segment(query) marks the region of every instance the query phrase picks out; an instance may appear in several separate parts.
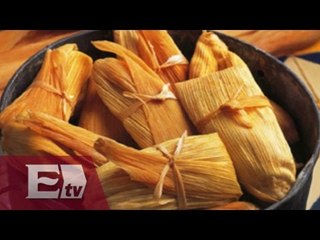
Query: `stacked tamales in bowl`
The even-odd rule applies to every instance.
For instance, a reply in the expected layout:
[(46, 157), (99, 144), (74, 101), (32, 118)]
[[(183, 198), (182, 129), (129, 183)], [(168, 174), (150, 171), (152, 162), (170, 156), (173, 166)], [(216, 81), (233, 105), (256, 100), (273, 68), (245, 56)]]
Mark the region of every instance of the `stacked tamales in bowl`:
[(208, 31), (117, 30), (113, 31), (87, 31), (58, 42), (38, 53), (20, 68), (7, 87), (1, 101), (0, 123), (2, 132), (1, 145), (5, 155), (44, 156), (91, 156), (108, 202), (111, 209), (301, 209), (305, 207), (312, 171), (319, 153), (319, 119), (317, 109), (310, 95), (294, 74), (276, 59), (249, 45), (224, 35)]

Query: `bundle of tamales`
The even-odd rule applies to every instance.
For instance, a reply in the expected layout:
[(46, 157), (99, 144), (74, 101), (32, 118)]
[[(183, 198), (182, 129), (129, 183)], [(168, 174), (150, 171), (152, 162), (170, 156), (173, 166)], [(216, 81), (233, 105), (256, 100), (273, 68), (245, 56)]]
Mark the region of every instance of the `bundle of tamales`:
[[(74, 126), (66, 122), (71, 116), (91, 73), (92, 59), (76, 50), (76, 45), (67, 45), (47, 52), (44, 63), (36, 79), (26, 92), (3, 112), (0, 117), (2, 132), (1, 145), (8, 155), (47, 156), (84, 156), (83, 160), (87, 162), (86, 156), (91, 156), (101, 182), (110, 209), (255, 209), (254, 204), (238, 201), (242, 193), (236, 177), (249, 193), (262, 200), (269, 202), (277, 201), (287, 194), (295, 180), (295, 167), (293, 157), (276, 120), (273, 110), (278, 116), (278, 121), (289, 142), (295, 142), (298, 138), (294, 123), (283, 109), (266, 98), (254, 80), (248, 68), (241, 58), (229, 50), (225, 44), (213, 33), (204, 33), (199, 39), (188, 71), (189, 65), (167, 31), (143, 31), (115, 31), (115, 40), (130, 50), (108, 41), (97, 41), (93, 43), (98, 49), (116, 54), (118, 58), (109, 58), (97, 60), (94, 65), (93, 74), (87, 88), (87, 93), (79, 123), (80, 127)], [(203, 135), (186, 136), (195, 133), (176, 97), (177, 95), (194, 124)], [(129, 145), (127, 131), (143, 150), (138, 150), (115, 142), (119, 141)], [(188, 72), (191, 80), (173, 85), (172, 84), (187, 79)]]
[(177, 138), (187, 129), (188, 134), (192, 133), (190, 123), (186, 117), (174, 94), (170, 90), (169, 85), (163, 83), (159, 76), (151, 69), (138, 57), (130, 51), (119, 45), (108, 41), (98, 41), (93, 42), (94, 46), (103, 51), (111, 52), (117, 54), (122, 60), (111, 58), (97, 60), (94, 64), (92, 79), (95, 81), (98, 94), (104, 103), (117, 118), (121, 121), (128, 132), (141, 148), (152, 146), (170, 139)]
[[(103, 156), (93, 149), (94, 139), (100, 138), (96, 143), (97, 150), (107, 157), (111, 157), (111, 161), (96, 169), (105, 192), (108, 203), (111, 209), (166, 209), (189, 208), (205, 208), (216, 207), (236, 200), (243, 194), (237, 181), (233, 164), (218, 134), (213, 134), (185, 137), (168, 141), (156, 146), (139, 151), (125, 146), (81, 128), (43, 113), (28, 112), (18, 116), (17, 120), (20, 124), (24, 124), (32, 131), (33, 135), (10, 134), (16, 132), (21, 133), (15, 124), (9, 124), (4, 127), (4, 135), (2, 141), (3, 148), (10, 151), (10, 155), (18, 155), (20, 151), (36, 155), (48, 153), (54, 156), (64, 156), (73, 155), (77, 152), (85, 156)], [(180, 175), (180, 183), (184, 187), (176, 189), (175, 182), (175, 174), (177, 170)], [(173, 163), (162, 153), (167, 151), (170, 153), (175, 151), (176, 155)], [(185, 193), (185, 200), (176, 201), (177, 191)], [(99, 166), (103, 163), (95, 161)], [(165, 193), (162, 196), (162, 186)], [(42, 141), (34, 141), (38, 138)]]
[(181, 52), (169, 34), (166, 30), (116, 30), (114, 34), (115, 43), (116, 42), (130, 50), (138, 56), (153, 70), (158, 74), (165, 83), (169, 83), (173, 84), (180, 81), (186, 80), (188, 75), (188, 61)]
[[(187, 74), (189, 70), (189, 78), (199, 77), (232, 66), (241, 66), (246, 64), (237, 55), (229, 51), (218, 51), (221, 47), (226, 50), (227, 46), (218, 38), (210, 33), (204, 33), (198, 42), (197, 47), (197, 54), (194, 55), (192, 61), (192, 67), (189, 69), (188, 62), (178, 48), (167, 31), (141, 30), (117, 30), (113, 32), (115, 41), (133, 52), (144, 60), (148, 65), (150, 67), (157, 72), (164, 82), (171, 83), (182, 81), (187, 79)], [(294, 122), (288, 113), (276, 103), (270, 100), (274, 112), (282, 130), (286, 138), (291, 145), (299, 141), (299, 136)], [(216, 41), (220, 44), (211, 44), (210, 38), (216, 38)], [(159, 73), (159, 60), (165, 67)], [(164, 59), (172, 59), (168, 61), (170, 64), (164, 64), (165, 63)], [(174, 91), (175, 85), (172, 85)]]
[[(198, 130), (202, 133), (218, 132), (228, 151), (234, 163), (239, 181), (248, 192), (260, 199), (269, 202), (277, 201), (286, 195), (295, 181), (295, 163), (290, 148), (283, 135), (269, 101), (258, 86), (245, 63), (235, 54), (229, 51), (217, 36), (210, 32), (202, 34), (199, 39), (190, 66), (190, 75), (197, 78), (175, 84), (179, 99)], [(212, 63), (208, 67), (208, 57)], [(205, 69), (212, 66), (212, 70)]]
[(25, 92), (3, 111), (0, 116), (0, 127), (9, 122), (19, 113), (25, 110), (41, 111), (64, 120), (69, 120), (77, 103), (82, 95), (82, 90), (91, 73), (92, 65), (92, 59), (85, 54), (77, 50), (77, 44), (67, 44), (53, 50), (49, 49), (46, 53), (44, 61), (40, 70), (35, 79)]
[(87, 92), (85, 100), (82, 109), (78, 125), (97, 134), (111, 138), (121, 143), (128, 145), (135, 145), (132, 139), (123, 127), (121, 122), (117, 119), (103, 103), (97, 93), (96, 88), (94, 83), (91, 78), (88, 82)]
[(232, 162), (224, 145), (217, 133), (213, 134), (186, 137), (185, 135), (178, 139), (174, 139), (140, 151), (120, 144), (110, 139), (98, 139), (95, 144), (95, 149), (105, 156), (112, 162), (127, 172), (130, 176), (132, 180), (143, 183), (150, 187), (154, 188), (154, 197), (161, 200), (162, 192), (176, 196), (177, 200), (177, 204), (180, 209), (197, 208), (203, 208), (207, 206), (222, 205), (228, 202), (236, 201), (242, 194), (241, 190), (236, 177)]

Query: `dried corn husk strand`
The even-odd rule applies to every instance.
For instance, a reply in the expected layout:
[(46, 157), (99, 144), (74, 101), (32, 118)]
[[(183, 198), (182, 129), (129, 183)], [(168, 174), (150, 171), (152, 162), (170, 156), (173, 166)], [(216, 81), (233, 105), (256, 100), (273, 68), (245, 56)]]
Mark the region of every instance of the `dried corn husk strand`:
[[(222, 140), (226, 146), (234, 163), (240, 183), (252, 194), (259, 199), (270, 202), (274, 202), (283, 198), (288, 192), (295, 181), (295, 175), (296, 171), (293, 156), (271, 108), (271, 105), (262, 92), (252, 76), (249, 69), (244, 64), (232, 66), (227, 68), (219, 66), (225, 66), (236, 60), (237, 63), (239, 58), (234, 58), (234, 54), (228, 55), (228, 50), (220, 46), (219, 51), (223, 52), (223, 56), (232, 56), (224, 62), (222, 57), (218, 64), (218, 68), (223, 70), (184, 82), (175, 84), (178, 92), (179, 99), (193, 122), (201, 133), (205, 133), (218, 132)], [(210, 40), (218, 45), (222, 45), (216, 36)]]
[(85, 100), (80, 117), (79, 122), (79, 126), (102, 136), (108, 137), (127, 145), (134, 145), (133, 140), (123, 127), (121, 122), (117, 119), (103, 103), (99, 96), (98, 96), (94, 82), (90, 79), (88, 82), (87, 94)]
[(139, 52), (138, 51), (137, 46), (139, 39), (138, 31), (136, 30), (114, 30), (113, 33), (114, 41), (124, 47), (136, 54), (138, 56), (139, 56)]
[[(190, 70), (189, 75), (190, 79), (205, 76), (211, 73), (226, 69), (227, 68), (236, 66), (241, 67), (241, 66), (246, 67), (246, 65), (242, 59), (238, 56), (232, 52), (228, 50), (227, 46), (214, 34), (211, 32), (204, 32), (199, 38), (196, 47), (195, 51), (190, 63)], [(272, 101), (270, 101), (279, 124), (287, 140), (291, 145), (299, 141), (299, 136), (294, 122), (290, 115), (281, 107)]]
[(67, 44), (54, 50), (48, 50), (45, 57), (44, 62), (38, 74), (33, 82), (26, 91), (2, 112), (0, 116), (0, 127), (9, 122), (18, 114), (24, 110), (31, 110), (44, 112), (56, 117), (68, 121), (82, 93), (82, 89), (91, 73), (92, 65), (92, 59), (84, 53), (77, 51), (77, 44)]
[(187, 60), (176, 45), (174, 41), (166, 30), (118, 30), (114, 31), (115, 41), (116, 42), (132, 51), (142, 59), (143, 59), (146, 64), (159, 75), (164, 82), (173, 84), (173, 83), (181, 81), (186, 80), (188, 76), (188, 68), (189, 64)]
[(239, 56), (228, 50), (227, 46), (214, 34), (211, 32), (203, 32), (199, 38), (196, 45), (195, 51), (192, 58), (190, 63), (189, 74), (189, 79), (196, 78), (230, 67), (235, 66), (245, 66), (245, 64)]
[(157, 74), (150, 69), (143, 61), (131, 52), (117, 44), (106, 41), (95, 41), (94, 46), (101, 50), (114, 53), (121, 57), (123, 60), (112, 58), (100, 59), (95, 62), (92, 77), (96, 84), (97, 91), (103, 102), (118, 119), (121, 120), (125, 128), (140, 147), (144, 148), (171, 139), (178, 137), (186, 130), (191, 133), (191, 125), (178, 102), (175, 96), (170, 90), (168, 85), (164, 84)]
[[(18, 115), (16, 120), (4, 127), (2, 131), (2, 147), (5, 152), (10, 155), (37, 155), (36, 151), (43, 156), (49, 155), (60, 156), (65, 156), (69, 155), (74, 156), (90, 156), (96, 165), (101, 165), (107, 162), (107, 159), (99, 153), (92, 147), (96, 139), (103, 136), (98, 135), (80, 127), (74, 126), (64, 121), (40, 112), (32, 112), (28, 111)], [(56, 150), (60, 148), (64, 150), (64, 152)]]
[(189, 64), (188, 60), (184, 56), (176, 45), (174, 41), (166, 30), (139, 30), (139, 41), (138, 46), (139, 56), (155, 71), (156, 71), (164, 82), (173, 84), (176, 82), (182, 81), (187, 79)]
[(127, 147), (109, 139), (100, 139), (95, 142), (95, 149), (105, 156), (112, 162), (127, 172), (133, 181), (141, 182), (155, 189), (154, 195), (156, 199), (161, 199), (162, 191), (168, 194), (175, 194), (177, 198), (177, 203), (179, 208), (205, 208), (209, 205), (213, 206), (217, 206), (237, 200), (242, 194), (241, 190), (236, 177), (232, 162), (224, 145), (217, 134), (204, 135), (185, 137), (185, 135), (179, 139), (170, 140), (153, 147), (147, 148), (139, 151), (132, 148)]

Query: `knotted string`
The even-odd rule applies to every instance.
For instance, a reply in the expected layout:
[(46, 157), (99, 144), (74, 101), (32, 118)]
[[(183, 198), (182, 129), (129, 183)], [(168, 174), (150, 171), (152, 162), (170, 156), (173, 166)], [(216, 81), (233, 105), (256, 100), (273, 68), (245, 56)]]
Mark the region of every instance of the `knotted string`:
[(61, 91), (57, 89), (51, 85), (45, 82), (41, 81), (37, 81), (32, 84), (32, 87), (37, 87), (46, 90), (46, 91), (57, 95), (61, 97), (62, 99), (62, 100), (63, 120), (67, 121), (68, 120), (66, 116), (67, 108), (67, 106), (65, 105), (69, 104), (71, 108), (72, 107), (72, 103), (74, 96), (69, 95), (69, 94), (64, 91)]
[(171, 92), (169, 88), (170, 84), (164, 84), (160, 93), (153, 96), (151, 95), (137, 93), (127, 92), (128, 91), (123, 92), (123, 96), (124, 96), (131, 99), (137, 99), (138, 101), (134, 103), (125, 110), (120, 114), (119, 113), (119, 118), (122, 122), (123, 121), (130, 116), (135, 112), (144, 104), (147, 108), (147, 103), (151, 101), (164, 101), (168, 99), (177, 99), (175, 95)]
[(159, 63), (156, 53), (154, 49), (154, 47), (150, 41), (147, 42), (147, 43), (150, 48), (152, 55), (155, 60), (157, 66), (155, 70), (158, 72), (159, 71), (162, 69), (170, 67), (176, 65), (185, 65), (189, 63), (187, 59), (180, 53), (180, 54), (173, 55), (171, 56), (162, 64)]
[(252, 128), (253, 126), (252, 121), (245, 110), (255, 108), (271, 107), (269, 100), (265, 96), (261, 95), (247, 96), (247, 97), (236, 99), (239, 97), (240, 93), (243, 88), (243, 85), (235, 94), (230, 100), (223, 104), (214, 111), (208, 114), (197, 122), (196, 125), (201, 132), (207, 124), (213, 119), (223, 112), (227, 112), (231, 113), (233, 117), (237, 122), (240, 125), (247, 128)]
[(160, 65), (156, 70), (159, 71), (161, 69), (170, 67), (176, 65), (184, 65), (188, 64), (188, 60), (181, 54), (176, 54), (178, 55), (173, 55), (168, 58), (167, 61)]
[(172, 169), (174, 186), (175, 186), (177, 196), (178, 208), (181, 209), (185, 209), (187, 206), (187, 202), (185, 190), (181, 174), (175, 163), (176, 158), (181, 152), (185, 138), (187, 135), (187, 131), (185, 131), (178, 141), (173, 155), (169, 153), (167, 149), (161, 145), (158, 145), (157, 148), (168, 160), (168, 162), (164, 167), (160, 175), (160, 177), (154, 191), (154, 197), (159, 200), (161, 198), (163, 191), (163, 187), (165, 178), (170, 168)]

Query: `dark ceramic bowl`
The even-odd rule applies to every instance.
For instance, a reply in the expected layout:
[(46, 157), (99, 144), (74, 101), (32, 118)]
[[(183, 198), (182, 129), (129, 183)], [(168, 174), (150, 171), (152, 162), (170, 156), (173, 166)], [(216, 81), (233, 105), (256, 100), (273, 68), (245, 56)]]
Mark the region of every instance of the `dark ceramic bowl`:
[[(286, 197), (280, 201), (266, 208), (267, 209), (305, 209), (307, 198), (309, 191), (312, 175), (312, 171), (319, 156), (320, 143), (319, 114), (316, 106), (310, 94), (302, 82), (285, 66), (280, 61), (266, 53), (252, 46), (230, 37), (217, 33), (230, 49), (236, 53), (247, 63), (260, 87), (268, 97), (278, 103), (288, 111), (294, 119), (297, 125), (301, 138), (301, 146), (296, 146), (292, 149), (294, 154), (299, 153), (295, 157), (305, 164), (303, 168), (298, 175), (295, 185)], [(50, 45), (33, 56), (22, 66), (18, 70), (9, 82), (3, 94), (0, 104), (0, 112), (12, 102), (30, 85), (40, 68), (47, 48), (55, 48), (66, 43), (77, 43), (80, 50), (90, 55), (94, 60), (100, 58), (105, 57), (108, 55), (95, 49), (90, 42), (93, 40), (113, 40), (112, 31), (85, 31), (56, 42)], [(183, 53), (190, 59), (194, 50), (196, 41), (201, 32), (197, 30), (189, 30), (179, 31), (170, 31), (170, 33)]]

